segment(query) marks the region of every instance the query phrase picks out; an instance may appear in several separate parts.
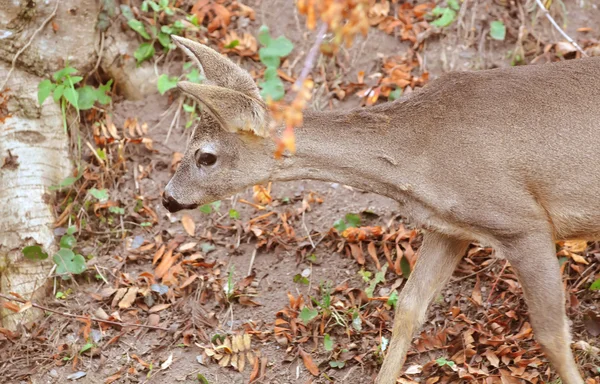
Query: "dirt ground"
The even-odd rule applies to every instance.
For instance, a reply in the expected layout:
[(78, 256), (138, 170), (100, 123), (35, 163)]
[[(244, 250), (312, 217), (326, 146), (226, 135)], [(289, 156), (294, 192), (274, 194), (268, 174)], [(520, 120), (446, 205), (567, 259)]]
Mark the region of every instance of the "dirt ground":
[[(276, 314), (290, 306), (290, 296), (323, 297), (322, 284), (329, 283), (334, 289), (336, 301), (347, 304), (353, 288), (368, 288), (358, 271), (378, 272), (371, 259), (362, 268), (330, 230), (335, 222), (349, 213), (360, 214), (362, 225), (398, 229), (405, 223), (396, 214), (393, 200), (337, 184), (309, 181), (275, 183), (272, 188), (274, 218), (285, 214), (297, 240), (282, 235), (281, 221), (264, 219), (261, 229), (274, 235), (258, 235), (240, 225), (264, 213), (241, 201), (252, 201), (252, 190), (222, 201), (218, 211), (207, 214), (197, 210), (170, 215), (161, 205), (161, 191), (172, 175), (173, 154), (184, 150), (190, 131), (176, 126), (165, 144), (170, 120), (162, 117), (172, 101), (169, 96), (153, 95), (141, 101), (119, 101), (114, 104), (113, 123), (121, 128), (130, 117), (149, 126), (147, 137), (153, 141), (153, 152), (140, 145), (130, 145), (126, 153), (126, 170), (110, 190), (111, 200), (134, 206), (138, 195), (157, 216), (158, 223), (150, 227), (139, 226), (124, 235), (111, 231), (82, 234), (78, 241), (83, 253), (95, 255), (89, 265), (98, 267), (103, 279), (85, 278), (63, 283), (56, 290), (72, 290), (65, 300), (49, 298), (45, 305), (66, 312), (99, 316), (98, 307), (108, 315), (118, 311), (121, 321), (160, 325), (169, 331), (92, 326), (91, 336), (96, 346), (86, 353), (77, 354), (86, 342), (82, 323), (53, 314), (23, 333), (19, 340), (0, 340), (0, 367), (6, 383), (66, 383), (75, 372), (86, 372), (76, 383), (102, 383), (115, 376), (113, 383), (198, 383), (198, 372), (212, 384), (247, 383), (253, 367), (247, 367), (242, 373), (220, 366), (202, 354), (213, 336), (253, 331), (252, 347), (266, 359), (265, 375), (256, 382), (277, 384), (292, 383), (367, 383), (375, 377), (380, 359), (375, 352), (383, 337), (389, 338), (391, 308), (383, 302), (372, 301), (360, 306), (365, 315), (362, 334), (331, 327), (336, 345), (335, 351), (325, 351), (321, 335), (307, 334), (301, 348), (310, 354), (322, 373), (316, 378), (307, 369), (293, 342), (285, 344), (273, 337)], [(494, 261), (491, 250), (474, 247), (429, 311), (423, 332), (417, 337), (404, 368), (406, 382), (486, 382), (489, 373), (503, 378), (502, 383), (533, 382), (552, 382), (557, 379), (531, 335), (519, 285), (504, 261)], [(138, 296), (136, 307), (118, 308), (107, 290), (136, 285), (155, 270), (152, 260), (158, 247), (141, 250), (160, 239), (165, 244), (179, 237), (179, 244), (197, 243), (183, 257), (201, 253), (205, 266), (195, 266), (189, 270), (200, 277), (193, 284), (165, 295), (152, 294), (153, 304)], [(510, 44), (492, 42), (484, 46), (459, 44), (464, 29), (428, 41), (423, 57), (432, 79), (449, 70), (479, 69), (510, 65)], [(295, 43), (295, 54), (303, 55), (314, 41), (291, 2), (283, 0), (248, 1), (257, 12), (257, 20), (251, 24), (253, 34), (262, 23), (270, 26), (273, 36), (284, 34)], [(406, 53), (409, 44), (373, 28), (367, 38), (360, 38), (348, 52), (347, 68), (340, 75), (353, 82), (359, 70), (368, 74), (378, 70), (383, 57)], [(598, 294), (587, 290), (568, 261), (565, 272), (574, 339), (600, 348), (600, 343), (590, 327), (590, 316), (600, 314)], [(514, 353), (502, 356), (499, 368), (486, 372), (453, 372), (452, 367), (431, 363), (442, 358), (458, 361), (462, 350), (462, 361), (477, 365), (488, 350), (504, 345)], [(600, 13), (594, 4), (581, 8), (578, 1), (564, 2), (569, 12), (567, 30), (577, 37), (577, 27), (598, 25)], [(257, 306), (234, 299), (228, 302), (215, 292), (229, 280), (241, 285), (250, 270), (254, 271), (252, 282), (242, 290)], [(313, 101), (313, 108), (350, 108), (360, 105), (359, 97), (350, 97), (341, 103), (322, 90)], [(600, 376), (600, 357), (581, 352), (576, 355), (588, 378)], [(385, 283), (377, 287), (374, 297), (389, 297), (391, 287), (401, 287), (405, 280), (402, 274), (387, 274)], [(182, 215), (190, 215), (195, 223), (195, 236), (188, 235), (182, 223)], [(589, 261), (600, 262), (598, 247), (592, 244), (585, 254)], [(346, 363), (342, 369), (329, 366), (333, 354)], [(147, 308), (160, 303), (172, 305), (151, 315)], [(240, 212), (239, 224), (228, 218), (230, 208)], [(297, 274), (304, 274), (309, 282), (304, 284), (293, 281)], [(409, 241), (416, 251), (420, 241), (418, 235)], [(213, 251), (201, 250), (204, 244), (214, 245)], [(302, 62), (289, 70), (297, 74)], [(325, 58), (317, 64), (329, 69)], [(311, 209), (298, 214), (307, 202)], [(481, 12), (497, 9), (488, 4)], [(171, 361), (164, 370), (159, 365)], [(310, 245), (308, 234), (317, 247)]]

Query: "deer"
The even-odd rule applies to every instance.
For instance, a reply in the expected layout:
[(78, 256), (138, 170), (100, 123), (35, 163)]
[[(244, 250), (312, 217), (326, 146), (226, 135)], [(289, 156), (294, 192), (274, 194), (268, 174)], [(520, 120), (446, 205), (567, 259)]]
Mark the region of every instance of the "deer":
[(516, 274), (526, 302), (535, 338), (564, 384), (584, 384), (571, 349), (571, 338), (565, 307), (565, 296), (554, 242), (569, 239), (594, 240), (600, 235), (600, 58), (586, 58), (534, 65), (448, 73), (396, 101), (345, 111), (304, 111), (302, 125), (295, 129), (296, 152), (276, 160), (274, 136), (284, 128), (270, 129), (272, 118), (250, 74), (228, 58), (205, 45), (176, 35), (172, 39), (200, 69), (208, 82), (200, 84), (182, 81), (177, 84), (180, 91), (203, 105), (201, 122), (195, 127), (179, 166), (163, 191), (162, 203), (169, 212), (177, 212), (231, 196), (251, 186), (268, 182), (307, 179), (334, 182), (392, 198), (399, 203), (398, 212), (423, 230), (423, 240), (415, 267), (399, 295), (388, 350), (375, 382), (379, 384), (393, 384), (400, 375), (413, 337), (425, 321), (428, 306), (446, 284), (472, 242), (493, 247), (496, 256), (508, 261)]

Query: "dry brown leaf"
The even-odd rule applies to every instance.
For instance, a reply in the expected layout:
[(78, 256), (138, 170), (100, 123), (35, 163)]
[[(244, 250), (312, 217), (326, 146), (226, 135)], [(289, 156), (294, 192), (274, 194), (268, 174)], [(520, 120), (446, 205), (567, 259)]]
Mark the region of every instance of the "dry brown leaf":
[(192, 218), (189, 214), (184, 214), (181, 219), (182, 224), (185, 230), (188, 234), (190, 236), (194, 236), (195, 234), (195, 224)]
[(170, 307), (172, 305), (169, 303), (161, 303), (163, 304), (159, 304), (152, 307), (147, 311), (150, 313), (154, 313), (159, 312)]
[(118, 306), (123, 309), (131, 307), (131, 306), (135, 300), (139, 289), (136, 287), (131, 287), (126, 291), (128, 292), (124, 295), (122, 300), (120, 300)]
[(303, 360), (305, 366), (310, 373), (314, 376), (318, 376), (319, 374), (319, 370), (317, 366), (312, 359), (312, 358), (309, 353), (305, 352), (301, 347), (298, 347), (299, 352)]
[(475, 286), (474, 287), (471, 298), (472, 298), (475, 303), (480, 306), (482, 305), (482, 295), (480, 285), (480, 281), (479, 277), (477, 277)]
[(587, 241), (583, 240), (570, 240), (564, 242), (564, 247), (571, 252), (577, 253), (581, 253), (585, 251), (587, 248)]

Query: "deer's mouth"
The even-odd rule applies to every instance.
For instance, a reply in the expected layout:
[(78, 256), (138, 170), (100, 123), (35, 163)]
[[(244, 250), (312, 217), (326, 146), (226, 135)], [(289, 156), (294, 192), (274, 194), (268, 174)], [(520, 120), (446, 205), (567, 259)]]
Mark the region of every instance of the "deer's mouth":
[(180, 203), (172, 196), (165, 193), (163, 196), (162, 201), (163, 205), (169, 212), (174, 213), (183, 210), (191, 209), (195, 209), (198, 205), (199, 204), (182, 204)]

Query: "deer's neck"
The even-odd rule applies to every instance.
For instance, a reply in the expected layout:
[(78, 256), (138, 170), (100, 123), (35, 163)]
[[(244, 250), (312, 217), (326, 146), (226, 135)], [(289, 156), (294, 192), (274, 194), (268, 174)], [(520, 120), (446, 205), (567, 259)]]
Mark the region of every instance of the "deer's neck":
[(343, 112), (305, 112), (303, 126), (295, 130), (296, 144), (296, 154), (283, 159), (277, 163), (272, 179), (281, 181), (307, 179), (335, 182), (373, 192), (390, 197), (398, 197), (398, 189), (403, 190), (403, 183), (401, 170), (403, 153), (401, 142), (409, 132), (399, 132), (399, 120), (397, 116), (398, 103), (387, 103), (380, 106)]

